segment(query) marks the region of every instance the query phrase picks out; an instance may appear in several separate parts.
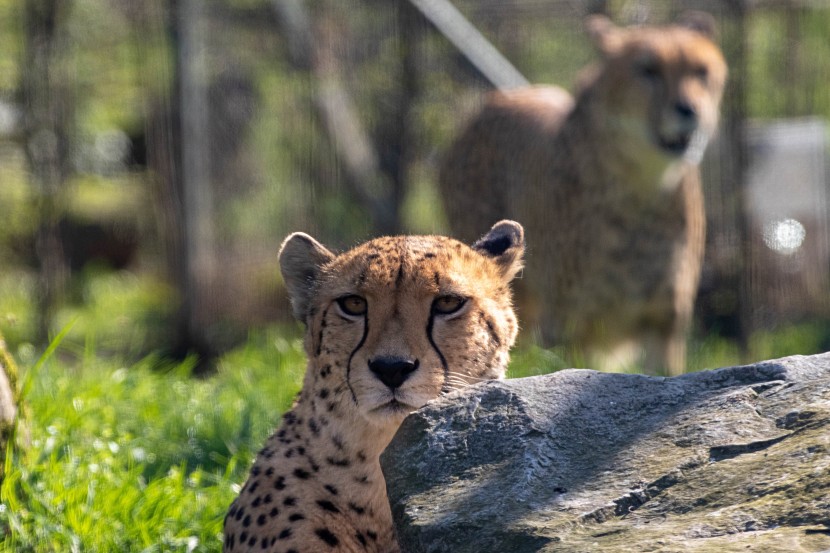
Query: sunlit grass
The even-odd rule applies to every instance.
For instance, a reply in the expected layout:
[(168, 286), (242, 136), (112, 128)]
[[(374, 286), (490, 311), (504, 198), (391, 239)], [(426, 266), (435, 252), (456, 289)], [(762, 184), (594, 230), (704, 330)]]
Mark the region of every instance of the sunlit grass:
[(66, 349), (43, 367), (34, 380), (27, 398), (31, 415), (20, 433), (30, 445), (15, 450), (2, 492), (0, 527), (6, 527), (5, 551), (219, 551), (222, 519), (254, 455), (298, 390), (304, 365), (300, 342), (272, 331), (253, 336), (246, 346), (227, 355), (221, 362), (218, 374), (208, 379), (193, 379), (189, 374), (192, 363), (165, 364), (152, 357), (127, 367), (89, 355), (81, 359), (67, 358)]

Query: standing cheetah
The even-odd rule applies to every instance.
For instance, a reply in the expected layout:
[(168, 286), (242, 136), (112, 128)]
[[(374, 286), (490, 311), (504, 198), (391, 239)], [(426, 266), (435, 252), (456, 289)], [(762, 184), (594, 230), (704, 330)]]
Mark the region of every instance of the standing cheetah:
[(305, 342), (308, 364), (303, 387), (292, 410), (285, 414), (281, 426), (258, 454), (247, 481), (225, 517), (224, 551), (311, 552), (398, 552), (379, 457), (407, 415), (441, 393), (479, 381), (503, 377), (518, 328), (508, 285), (521, 268), (525, 242), (521, 225), (511, 221), (501, 221), (471, 247), (450, 238), (435, 236), (406, 236), (378, 238), (337, 256), (306, 234), (294, 233), (283, 242), (279, 260), (295, 317), (306, 324)]
[(714, 22), (700, 14), (688, 15), (681, 23), (662, 27), (617, 27), (600, 15), (587, 20), (587, 29), (603, 59), (586, 73), (575, 99), (558, 87), (540, 86), (493, 94), (451, 147), (441, 167), (440, 186), (453, 231), (464, 240), (471, 232), (505, 216), (522, 219), (532, 246), (527, 255), (532, 258), (525, 280), (532, 301), (520, 303), (525, 322), (537, 323), (543, 342), (569, 345), (597, 368), (617, 369), (643, 361), (647, 372), (683, 372), (685, 365), (686, 340), (703, 258), (705, 216), (698, 164), (716, 125), (727, 69), (723, 56), (711, 38)]

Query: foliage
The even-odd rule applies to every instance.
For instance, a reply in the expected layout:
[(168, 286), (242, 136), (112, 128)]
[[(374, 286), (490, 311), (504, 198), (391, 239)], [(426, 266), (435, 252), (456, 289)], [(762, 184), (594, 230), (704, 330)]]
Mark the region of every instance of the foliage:
[(171, 365), (151, 356), (130, 367), (97, 357), (94, 351), (62, 348), (60, 358), (45, 365), (36, 377), (27, 399), (32, 411), (31, 446), (16, 450), (2, 493), (0, 523), (8, 533), (4, 545), (11, 551), (218, 551), (222, 519), (255, 453), (299, 388), (304, 363), (299, 339), (282, 337), (291, 333), (271, 331), (252, 336), (247, 345), (226, 355), (216, 376), (208, 380), (193, 380), (190, 375), (191, 361)]

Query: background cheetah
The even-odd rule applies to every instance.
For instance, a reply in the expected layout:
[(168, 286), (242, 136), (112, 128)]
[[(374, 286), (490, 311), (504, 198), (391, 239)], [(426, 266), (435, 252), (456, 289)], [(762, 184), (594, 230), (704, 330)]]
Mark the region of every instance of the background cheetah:
[(483, 380), (503, 377), (517, 330), (508, 284), (521, 268), (524, 244), (522, 227), (513, 221), (501, 221), (471, 247), (450, 238), (434, 236), (407, 236), (378, 238), (340, 255), (334, 255), (307, 234), (295, 233), (286, 239), (280, 253), (280, 264), (295, 316), (306, 324), (305, 347), (309, 359), (304, 384), (293, 409), (284, 416), (282, 425), (257, 456), (247, 481), (225, 517), (225, 552), (252, 550), (289, 552), (352, 551), (388, 552), (397, 550), (379, 457), (408, 413), (448, 390)]
[(525, 322), (537, 323), (543, 343), (566, 343), (585, 355), (594, 368), (615, 368), (636, 363), (643, 351), (646, 371), (678, 373), (684, 370), (686, 342), (700, 272), (704, 243), (704, 207), (697, 165), (715, 128), (727, 70), (722, 54), (710, 38), (713, 23), (699, 14), (681, 23), (665, 27), (617, 28), (605, 16), (590, 17), (586, 26), (603, 60), (587, 71), (574, 101), (566, 91), (555, 87), (534, 87), (492, 95), (449, 150), (441, 167), (440, 184), (453, 232), (463, 238), (494, 220), (510, 216), (524, 221), (532, 245), (526, 281), (532, 301), (519, 302)]

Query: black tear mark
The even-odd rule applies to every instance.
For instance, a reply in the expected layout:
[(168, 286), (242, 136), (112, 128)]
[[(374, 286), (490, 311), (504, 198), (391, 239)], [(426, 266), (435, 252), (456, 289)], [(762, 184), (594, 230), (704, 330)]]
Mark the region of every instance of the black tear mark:
[(323, 332), (326, 326), (326, 318), (328, 311), (328, 306), (322, 313), (320, 330), (318, 334), (318, 338), (315, 351), (315, 356), (319, 357), (321, 353), (322, 344), (323, 340)]
[(431, 312), (426, 329), (427, 336), (430, 344), (437, 354), (441, 363), (443, 371), (443, 377), (444, 381), (442, 385), (442, 392), (446, 393), (450, 390), (447, 383), (449, 375), (449, 368), (445, 357), (435, 342), (432, 334), (435, 317)]
[(319, 528), (315, 530), (315, 534), (324, 542), (331, 547), (336, 547), (339, 543), (339, 539), (332, 533), (326, 528)]
[(354, 390), (351, 384), (350, 377), (352, 359), (356, 353), (364, 344), (368, 334), (368, 315), (364, 315), (363, 319), (364, 323), (364, 329), (363, 334), (358, 344), (352, 351), (349, 356), (346, 371), (346, 381), (354, 403), (357, 405), (358, 401)]

